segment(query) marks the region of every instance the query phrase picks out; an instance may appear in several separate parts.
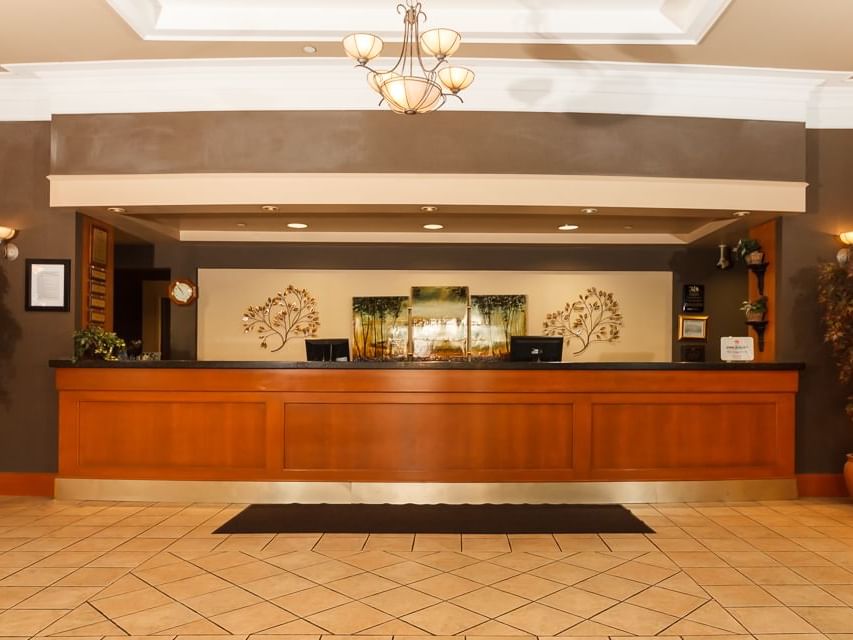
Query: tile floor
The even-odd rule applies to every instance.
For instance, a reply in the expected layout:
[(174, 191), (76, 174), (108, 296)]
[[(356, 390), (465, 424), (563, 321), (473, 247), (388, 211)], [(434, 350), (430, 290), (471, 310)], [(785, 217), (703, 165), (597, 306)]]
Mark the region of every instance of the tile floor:
[(238, 505), (63, 502), (41, 499), (0, 497), (0, 638), (64, 637), (83, 638), (151, 637), (160, 638), (284, 638), (304, 640), (355, 635), (372, 640), (434, 636), (464, 636), (486, 640), (564, 636), (579, 638), (635, 637), (784, 640), (853, 640), (853, 503), (838, 501), (633, 505), (628, 507), (657, 531), (653, 534), (490, 536), (428, 535), (212, 535), (213, 529), (239, 511)]

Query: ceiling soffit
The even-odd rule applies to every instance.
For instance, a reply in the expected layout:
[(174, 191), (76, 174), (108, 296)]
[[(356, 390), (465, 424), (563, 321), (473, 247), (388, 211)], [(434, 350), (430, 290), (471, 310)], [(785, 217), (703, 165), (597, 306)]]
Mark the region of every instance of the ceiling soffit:
[[(425, 4), (430, 26), (448, 26), (463, 33), (467, 43), (625, 44), (697, 45), (724, 11), (732, 0), (538, 0), (533, 3), (522, 0), (428, 0)], [(354, 31), (370, 31), (387, 40), (397, 40), (400, 34), (400, 19), (391, 0), (291, 0), (284, 2), (268, 0), (107, 0), (116, 12), (145, 40), (190, 41), (335, 41)]]

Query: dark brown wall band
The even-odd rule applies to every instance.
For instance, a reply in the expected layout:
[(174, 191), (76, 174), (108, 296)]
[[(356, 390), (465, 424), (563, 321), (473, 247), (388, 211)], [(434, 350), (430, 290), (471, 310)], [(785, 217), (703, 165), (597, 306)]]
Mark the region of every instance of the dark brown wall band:
[(53, 157), (52, 171), (56, 174), (111, 174), (227, 172), (384, 172), (572, 174), (800, 181), (805, 177), (805, 130), (802, 124), (724, 119), (587, 114), (478, 112), (432, 114), (427, 118), (404, 118), (388, 112), (361, 111), (290, 112), (209, 112), (54, 116), (52, 127)]

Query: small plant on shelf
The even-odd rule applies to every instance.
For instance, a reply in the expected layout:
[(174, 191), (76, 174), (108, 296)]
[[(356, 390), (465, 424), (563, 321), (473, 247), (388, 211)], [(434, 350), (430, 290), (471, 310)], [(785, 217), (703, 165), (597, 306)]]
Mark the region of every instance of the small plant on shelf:
[(107, 331), (101, 327), (93, 325), (81, 330), (75, 331), (73, 335), (74, 343), (74, 360), (95, 360), (114, 361), (118, 360), (126, 348), (125, 341), (114, 333)]
[(765, 254), (762, 250), (760, 243), (756, 240), (751, 238), (740, 239), (735, 248), (735, 253), (748, 265), (759, 265), (764, 263)]
[(739, 309), (745, 313), (747, 322), (763, 322), (768, 309), (766, 296), (762, 296), (754, 300), (748, 300), (743, 302)]

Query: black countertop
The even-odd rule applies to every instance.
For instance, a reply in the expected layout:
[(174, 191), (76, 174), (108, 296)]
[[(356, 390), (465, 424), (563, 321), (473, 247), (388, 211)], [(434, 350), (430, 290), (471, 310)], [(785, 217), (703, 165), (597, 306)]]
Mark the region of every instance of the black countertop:
[(773, 362), (769, 363), (755, 362), (724, 363), (720, 362), (699, 363), (687, 362), (584, 362), (580, 363), (564, 362), (543, 363), (498, 361), (375, 361), (339, 362), (269, 361), (201, 361), (179, 360), (145, 361), (120, 361), (110, 362), (81, 360), (76, 362), (69, 360), (50, 360), (49, 365), (54, 368), (164, 369), (330, 369), (363, 370), (377, 369), (446, 370), (613, 370), (640, 371), (751, 371), (804, 370), (804, 363)]

